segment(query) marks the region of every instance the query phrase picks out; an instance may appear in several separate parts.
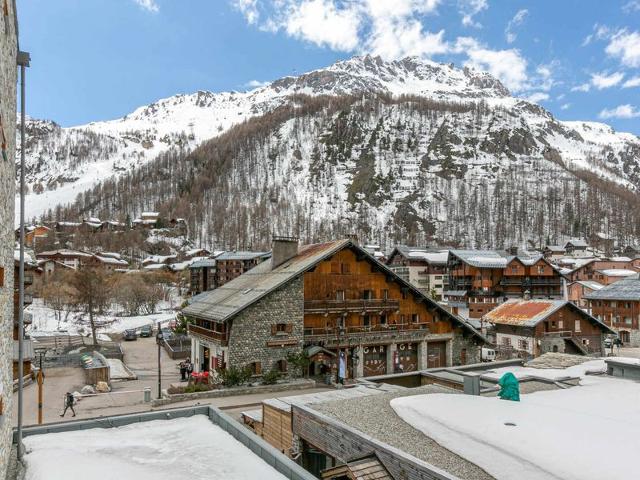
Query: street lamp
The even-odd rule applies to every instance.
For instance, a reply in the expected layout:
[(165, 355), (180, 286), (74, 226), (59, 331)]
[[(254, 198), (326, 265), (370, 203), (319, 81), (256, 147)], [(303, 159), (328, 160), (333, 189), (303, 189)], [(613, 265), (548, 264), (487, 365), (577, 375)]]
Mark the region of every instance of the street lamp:
[(43, 369), (43, 358), (46, 354), (47, 348), (43, 347), (39, 347), (34, 349), (34, 353), (39, 356), (39, 368), (37, 373), (38, 397), (38, 424), (43, 424), (43, 385), (45, 376)]
[(161, 328), (161, 324), (159, 321), (157, 324), (157, 333), (156, 338), (158, 350), (157, 362), (158, 376), (158, 394), (157, 398), (160, 399), (162, 398), (161, 383), (161, 346), (163, 339), (163, 333)]

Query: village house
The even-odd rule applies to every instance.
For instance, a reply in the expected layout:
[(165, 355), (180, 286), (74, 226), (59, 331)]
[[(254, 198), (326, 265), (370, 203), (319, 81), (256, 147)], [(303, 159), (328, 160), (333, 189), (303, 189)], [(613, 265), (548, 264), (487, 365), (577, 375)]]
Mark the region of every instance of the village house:
[(547, 352), (555, 352), (586, 355), (601, 356), (605, 354), (603, 341), (606, 335), (614, 332), (609, 327), (572, 303), (564, 300), (525, 299), (508, 300), (486, 314), (482, 320), (493, 325), (496, 345), (503, 356), (536, 357)]
[(578, 238), (573, 238), (566, 242), (564, 246), (566, 254), (573, 257), (587, 257), (591, 255), (588, 243), (584, 239)]
[(275, 369), (285, 375), (291, 374), (287, 360), (288, 354), (300, 354), (305, 348), (320, 347), (312, 350), (310, 372), (316, 374), (336, 370), (341, 363), (346, 378), (358, 377), (444, 366), (478, 362), (484, 338), (464, 320), (450, 313), (375, 259), (350, 239), (298, 247), (297, 238), (274, 237), (272, 258), (216, 289), (198, 296), (182, 312), (190, 320), (189, 333), (192, 339), (192, 357), (198, 370), (211, 370), (222, 367), (250, 367), (255, 376)]
[[(25, 247), (31, 249), (36, 249), (36, 244), (53, 234), (52, 230), (48, 227), (43, 225), (31, 225), (25, 227)], [(20, 239), (20, 230), (18, 227), (15, 231), (15, 239), (18, 243)]]
[(216, 260), (213, 258), (208, 258), (206, 259), (201, 259), (194, 262), (189, 266), (190, 272), (190, 290), (191, 295), (196, 295), (216, 288)]
[(634, 347), (640, 347), (640, 279), (636, 276), (628, 277), (585, 295), (589, 305), (589, 310), (592, 315), (615, 330), (623, 344)]
[(232, 251), (226, 251), (215, 257), (216, 263), (216, 275), (215, 288), (219, 287), (241, 275), (271, 257), (271, 252)]
[(65, 249), (41, 252), (36, 254), (36, 258), (39, 260), (50, 260), (72, 268), (76, 270), (80, 269), (83, 265), (91, 259), (92, 254), (84, 252)]
[(543, 251), (544, 257), (551, 261), (554, 261), (565, 256), (566, 252), (565, 247), (560, 245), (547, 245)]
[(412, 247), (404, 245), (400, 245), (395, 248), (386, 262), (387, 266), (406, 281), (412, 284), (422, 291), (425, 295), (429, 295), (438, 300), (442, 299), (443, 293), (448, 287), (448, 277), (447, 270), (448, 250), (433, 250), (416, 247)]
[[(571, 271), (565, 275), (568, 281), (573, 282), (583, 280), (594, 280), (604, 284), (605, 277), (611, 277), (607, 279), (610, 283), (624, 277), (638, 272), (632, 259), (628, 257), (614, 257), (612, 258), (597, 258), (587, 259), (575, 262)], [(627, 270), (627, 275), (624, 274)]]
[(581, 308), (586, 309), (588, 308), (588, 302), (585, 298), (586, 295), (592, 292), (597, 291), (606, 286), (594, 280), (581, 280), (579, 281), (573, 282), (567, 285), (567, 290), (568, 300)]
[(133, 228), (137, 228), (148, 229), (156, 228), (162, 226), (158, 223), (161, 223), (160, 214), (159, 212), (142, 212), (140, 216), (136, 218), (131, 222)]
[(448, 257), (449, 289), (444, 292), (444, 297), (451, 307), (468, 308), (468, 316), (475, 319), (480, 318), (508, 298), (522, 298), (526, 293), (534, 298), (562, 298), (562, 276), (542, 255), (515, 255), (516, 251), (510, 253), (488, 250), (451, 250)]

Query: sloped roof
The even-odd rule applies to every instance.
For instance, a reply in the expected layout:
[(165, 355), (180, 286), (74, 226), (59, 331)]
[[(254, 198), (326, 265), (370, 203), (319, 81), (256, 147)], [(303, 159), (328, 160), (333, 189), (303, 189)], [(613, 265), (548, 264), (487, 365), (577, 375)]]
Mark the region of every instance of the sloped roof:
[(611, 284), (597, 291), (591, 292), (583, 297), (587, 299), (606, 300), (633, 300), (640, 301), (640, 277), (636, 274), (635, 276), (631, 276)]
[(575, 247), (585, 248), (588, 247), (588, 243), (583, 239), (573, 238), (566, 242), (565, 247), (568, 245), (571, 245)]
[(216, 260), (222, 260), (220, 261), (229, 260), (249, 260), (261, 257), (270, 257), (272, 252), (264, 252), (242, 251), (227, 251), (217, 256), (216, 255)]
[(198, 268), (211, 267), (215, 267), (216, 263), (216, 259), (202, 259), (194, 262), (190, 265), (190, 268), (194, 269)]
[(634, 270), (626, 269), (605, 269), (601, 270), (595, 270), (598, 272), (611, 277), (628, 277), (634, 275), (636, 275), (638, 272)]
[(450, 255), (454, 255), (467, 264), (479, 268), (505, 268), (509, 259), (496, 251), (492, 250), (450, 250)]
[(509, 325), (523, 327), (534, 327), (541, 322), (557, 311), (566, 306), (578, 312), (584, 317), (608, 332), (612, 332), (610, 328), (572, 303), (565, 300), (552, 300), (532, 299), (528, 300), (520, 299), (513, 299), (505, 302), (487, 313), (484, 317), (485, 320), (495, 324)]
[(405, 281), (385, 265), (375, 259), (372, 255), (349, 239), (300, 246), (298, 255), (273, 269), (270, 261), (265, 261), (220, 287), (192, 298), (191, 303), (183, 309), (183, 314), (217, 322), (224, 322), (294, 278), (310, 269), (323, 260), (346, 248), (352, 248), (375, 264), (395, 281), (410, 290), (417, 296), (451, 320), (466, 329), (486, 343), (487, 339), (464, 319), (451, 313), (436, 302), (423, 294), (420, 290), (410, 283)]
[(590, 280), (581, 280), (583, 281), (578, 281), (574, 282), (592, 290), (599, 290), (605, 287), (606, 286), (596, 281)]

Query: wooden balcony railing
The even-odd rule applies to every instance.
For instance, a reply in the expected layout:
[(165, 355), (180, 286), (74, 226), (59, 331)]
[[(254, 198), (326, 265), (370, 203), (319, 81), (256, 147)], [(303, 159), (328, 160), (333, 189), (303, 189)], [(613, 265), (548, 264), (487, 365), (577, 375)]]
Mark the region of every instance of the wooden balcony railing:
[(308, 300), (304, 302), (304, 313), (327, 313), (358, 312), (370, 312), (391, 311), (399, 309), (399, 300), (389, 299), (347, 299), (343, 300)]
[(331, 327), (317, 328), (305, 327), (304, 333), (305, 340), (320, 339), (336, 339), (354, 337), (364, 337), (389, 336), (405, 334), (418, 334), (423, 335), (429, 333), (429, 324), (425, 322), (417, 323), (390, 324), (363, 326), (350, 326), (342, 328)]
[(227, 333), (216, 332), (212, 330), (193, 324), (188, 324), (188, 333), (198, 335), (209, 339), (214, 340), (224, 346), (226, 346), (228, 342)]

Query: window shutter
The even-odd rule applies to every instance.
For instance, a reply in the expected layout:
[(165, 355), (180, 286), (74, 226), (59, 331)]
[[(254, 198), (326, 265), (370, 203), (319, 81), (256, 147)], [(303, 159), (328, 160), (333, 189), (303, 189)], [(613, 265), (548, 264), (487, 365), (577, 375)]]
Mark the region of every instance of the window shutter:
[(261, 375), (262, 371), (261, 370), (261, 362), (255, 362), (255, 374), (257, 375)]
[(277, 331), (277, 324), (272, 324), (271, 327), (271, 333), (272, 335), (276, 335)]
[(291, 333), (292, 333), (293, 328), (293, 324), (286, 324), (286, 333), (290, 334)]

